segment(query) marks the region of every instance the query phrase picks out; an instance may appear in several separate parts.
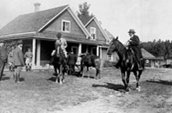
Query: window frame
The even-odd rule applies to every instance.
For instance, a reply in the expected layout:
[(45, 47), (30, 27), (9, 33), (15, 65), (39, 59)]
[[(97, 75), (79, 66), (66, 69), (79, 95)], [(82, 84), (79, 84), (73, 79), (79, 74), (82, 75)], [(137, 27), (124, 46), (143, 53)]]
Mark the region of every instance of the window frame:
[[(70, 33), (71, 31), (71, 21), (67, 20), (62, 20), (61, 23), (61, 31), (64, 32)], [(64, 28), (63, 23), (69, 23), (69, 30), (70, 31), (66, 30), (66, 27), (65, 30), (63, 30), (63, 26)]]
[[(90, 27), (90, 35), (92, 36), (92, 40), (96, 40), (97, 38), (96, 32), (96, 28), (94, 27)], [(93, 35), (92, 31), (94, 31), (95, 38), (93, 38), (92, 33)]]

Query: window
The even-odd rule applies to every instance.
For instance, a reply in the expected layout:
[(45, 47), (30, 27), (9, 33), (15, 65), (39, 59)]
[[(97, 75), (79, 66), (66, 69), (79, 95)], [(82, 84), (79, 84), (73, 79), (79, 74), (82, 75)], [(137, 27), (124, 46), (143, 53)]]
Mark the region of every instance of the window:
[(90, 33), (93, 39), (95, 40), (96, 38), (96, 28), (92, 27), (90, 27)]
[(64, 20), (62, 20), (61, 30), (64, 32), (70, 32), (70, 21)]

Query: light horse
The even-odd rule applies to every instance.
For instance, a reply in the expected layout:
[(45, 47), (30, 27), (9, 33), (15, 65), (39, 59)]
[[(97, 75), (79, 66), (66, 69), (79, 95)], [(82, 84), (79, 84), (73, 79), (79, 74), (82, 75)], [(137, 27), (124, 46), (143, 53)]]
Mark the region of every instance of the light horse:
[[(110, 45), (108, 49), (107, 54), (110, 55), (115, 51), (116, 51), (118, 56), (119, 56), (119, 67), (121, 71), (122, 79), (124, 86), (127, 92), (128, 90), (129, 92), (129, 87), (128, 87), (130, 75), (131, 72), (133, 72), (135, 76), (137, 82), (136, 83), (136, 90), (140, 91), (141, 89), (140, 84), (139, 86), (139, 81), (144, 68), (141, 70), (139, 70), (138, 65), (135, 59), (135, 56), (132, 50), (130, 49), (126, 49), (126, 48), (118, 39), (118, 37), (111, 40)], [(141, 61), (141, 64), (143, 68), (144, 66), (144, 61), (145, 60)]]
[(55, 52), (53, 56), (54, 58), (52, 64), (53, 65), (56, 72), (58, 71), (58, 73), (56, 73), (56, 83), (58, 83), (62, 84), (64, 81), (64, 77), (65, 73), (67, 70), (67, 58), (66, 60), (65, 55), (60, 45), (56, 46)]

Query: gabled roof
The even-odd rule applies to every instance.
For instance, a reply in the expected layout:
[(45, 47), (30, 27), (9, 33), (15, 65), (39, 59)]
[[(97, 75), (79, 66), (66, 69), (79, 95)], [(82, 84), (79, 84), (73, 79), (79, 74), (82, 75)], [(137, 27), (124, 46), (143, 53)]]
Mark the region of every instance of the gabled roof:
[(55, 8), (42, 11), (30, 13), (28, 14), (24, 14), (17, 17), (5, 26), (0, 30), (0, 35), (6, 35), (19, 33), (32, 32), (36, 31), (42, 27), (44, 25), (51, 19), (58, 14), (64, 10), (68, 7), (68, 5), (64, 5), (66, 6), (63, 6)]
[(80, 15), (78, 16), (81, 21), (85, 26), (86, 22), (87, 24), (89, 20), (92, 19), (93, 16)]
[(95, 16), (93, 16), (85, 25), (86, 28), (92, 21), (96, 21), (95, 22), (99, 28), (106, 40), (108, 40), (108, 36), (107, 35), (101, 26), (99, 22)]
[(143, 57), (143, 58), (148, 59), (155, 59), (157, 58), (143, 48), (141, 49)]
[(108, 37), (109, 42), (110, 41), (115, 37), (106, 29), (104, 29), (104, 30)]
[(84, 26), (78, 18), (73, 12), (68, 5), (64, 5), (64, 6), (59, 7), (42, 11), (34, 12), (35, 13), (24, 14), (17, 17), (5, 26), (0, 30), (0, 37), (8, 36), (9, 35), (16, 35), (26, 33), (33, 33), (40, 32), (56, 19), (57, 17), (65, 11), (68, 10), (69, 12), (72, 16), (81, 29), (85, 34), (87, 36), (89, 36), (89, 34), (87, 30), (86, 30)]

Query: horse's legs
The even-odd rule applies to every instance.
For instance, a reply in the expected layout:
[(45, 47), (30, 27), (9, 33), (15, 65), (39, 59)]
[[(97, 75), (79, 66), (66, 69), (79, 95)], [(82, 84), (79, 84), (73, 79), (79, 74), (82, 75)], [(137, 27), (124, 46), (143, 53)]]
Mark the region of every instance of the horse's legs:
[(100, 69), (98, 68), (96, 68), (96, 77), (94, 78), (98, 79), (102, 78), (100, 76)]
[(140, 91), (140, 87), (141, 88), (139, 84), (139, 80), (142, 73), (142, 71), (137, 72), (137, 71), (132, 72), (134, 73), (137, 83), (136, 81), (136, 90)]
[(127, 84), (125, 75), (125, 71), (121, 71), (122, 79), (124, 86), (125, 89), (127, 89), (128, 85)]
[(59, 71), (59, 66), (54, 66), (54, 70), (56, 74), (55, 73), (56, 77), (56, 83), (60, 82), (59, 81), (59, 74), (61, 73), (57, 73), (57, 68)]
[(85, 66), (81, 64), (81, 67), (80, 72), (82, 78), (83, 76), (83, 70)]
[(64, 79), (65, 67), (64, 69), (63, 65), (60, 65), (59, 70), (59, 83), (62, 84)]
[(72, 73), (72, 65), (70, 63), (69, 68), (68, 74), (71, 75)]
[(66, 68), (62, 67), (62, 82), (64, 82), (65, 76), (66, 71), (67, 71), (66, 67), (64, 67)]
[(57, 66), (55, 65), (53, 65), (54, 69), (54, 75), (57, 75)]

